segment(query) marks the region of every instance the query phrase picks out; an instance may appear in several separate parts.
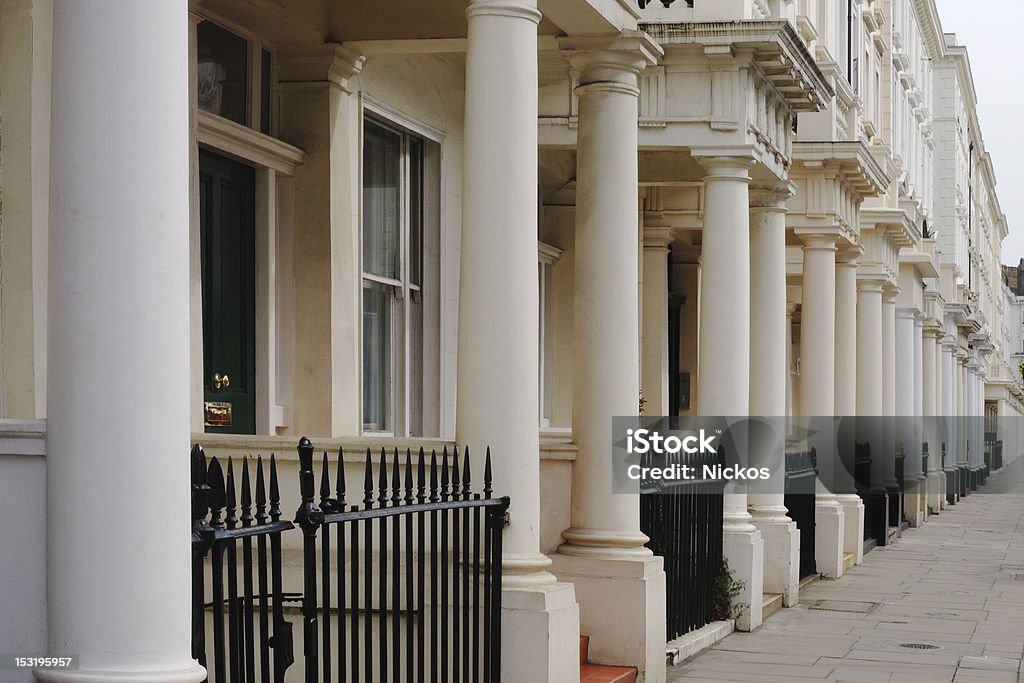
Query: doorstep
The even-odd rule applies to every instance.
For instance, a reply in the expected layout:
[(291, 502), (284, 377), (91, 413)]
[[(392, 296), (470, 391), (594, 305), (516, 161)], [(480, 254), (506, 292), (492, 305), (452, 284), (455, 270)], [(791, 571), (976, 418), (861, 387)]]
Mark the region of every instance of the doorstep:
[(820, 580), (820, 574), (814, 573), (816, 574), (811, 574), (800, 579), (799, 584), (799, 590), (802, 591), (809, 586), (814, 583)]
[(853, 553), (844, 553), (843, 560), (843, 571), (845, 572), (851, 568), (856, 565), (856, 555)]
[(781, 594), (763, 593), (762, 600), (762, 619), (765, 620), (770, 616), (781, 609), (783, 605), (783, 595)]
[(730, 634), (735, 630), (735, 620), (711, 622), (701, 628), (681, 636), (668, 643), (666, 647), (667, 653), (667, 665), (672, 666), (678, 664), (710, 648)]

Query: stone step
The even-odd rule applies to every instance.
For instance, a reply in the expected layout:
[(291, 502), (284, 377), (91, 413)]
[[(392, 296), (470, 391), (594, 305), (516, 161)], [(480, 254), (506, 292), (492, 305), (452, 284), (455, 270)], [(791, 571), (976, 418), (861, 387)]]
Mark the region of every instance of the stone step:
[(633, 667), (624, 667), (608, 666), (593, 664), (584, 664), (580, 670), (580, 683), (636, 683), (637, 679), (637, 670)]
[(853, 553), (844, 553), (843, 560), (843, 564), (844, 572), (848, 570), (855, 565), (856, 555)]
[(812, 574), (807, 576), (800, 579), (799, 584), (799, 588), (801, 591), (810, 585), (820, 580), (820, 574)]
[(637, 669), (633, 667), (611, 666), (589, 663), (589, 636), (582, 635), (579, 642), (580, 678), (581, 683), (637, 683)]
[(783, 595), (781, 594), (763, 593), (762, 601), (763, 619), (767, 619), (768, 617), (781, 609), (783, 605)]

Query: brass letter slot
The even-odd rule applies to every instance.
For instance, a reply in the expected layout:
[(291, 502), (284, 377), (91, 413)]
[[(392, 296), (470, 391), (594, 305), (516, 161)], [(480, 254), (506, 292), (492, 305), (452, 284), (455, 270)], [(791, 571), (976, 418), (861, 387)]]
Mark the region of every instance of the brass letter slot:
[(205, 402), (204, 406), (205, 408), (204, 425), (208, 427), (228, 427), (232, 426), (232, 404), (227, 402)]

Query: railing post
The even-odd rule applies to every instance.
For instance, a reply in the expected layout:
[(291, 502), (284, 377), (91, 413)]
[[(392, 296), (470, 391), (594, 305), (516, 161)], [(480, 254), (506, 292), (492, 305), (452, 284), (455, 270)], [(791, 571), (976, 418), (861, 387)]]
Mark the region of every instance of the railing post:
[(302, 603), (305, 669), (305, 683), (316, 683), (319, 671), (318, 655), (317, 592), (316, 567), (316, 534), (324, 519), (324, 515), (314, 502), (315, 488), (313, 465), (313, 446), (308, 438), (302, 437), (297, 447), (300, 463), (299, 479), (301, 502), (296, 514), (295, 521), (303, 531), (303, 575), (304, 591)]

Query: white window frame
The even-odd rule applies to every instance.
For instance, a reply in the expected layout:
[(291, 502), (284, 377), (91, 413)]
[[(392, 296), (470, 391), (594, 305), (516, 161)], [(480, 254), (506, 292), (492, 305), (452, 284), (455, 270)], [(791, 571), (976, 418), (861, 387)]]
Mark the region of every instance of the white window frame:
[[(360, 368), (364, 362), (362, 296), (363, 283), (369, 281), (391, 286), (396, 293), (393, 301), (403, 307), (399, 321), (392, 313), (391, 330), (392, 347), (391, 368), (391, 411), (390, 428), (382, 430), (367, 428), (364, 421), (362, 396), (364, 389), (360, 376), (359, 391), (360, 423), (362, 434), (369, 436), (409, 437), (413, 398), (412, 389), (415, 383), (409, 377), (412, 343), (410, 336), (411, 326), (405, 323), (410, 319), (410, 301), (422, 297), (422, 286), (410, 284), (408, 251), (409, 239), (408, 210), (402, 210), (400, 217), (401, 226), (400, 251), (400, 279), (395, 279), (367, 273), (363, 267), (362, 259), (363, 249), (359, 248), (360, 276), (360, 311), (359, 320)], [(381, 127), (402, 135), (401, 167), (402, 185), (400, 195), (403, 208), (407, 206), (409, 187), (409, 163), (408, 137), (415, 137), (437, 146), (440, 151), (436, 164), (437, 182), (442, 198), (444, 193), (444, 133), (411, 117), (365, 93), (361, 93), (359, 117), (359, 198), (360, 204), (359, 233), (361, 246), (363, 233), (362, 178), (365, 124), (368, 120)], [(421, 283), (426, 277), (426, 224), (421, 238)], [(439, 215), (436, 220), (439, 233), (437, 237), (443, 245), (443, 218)], [(437, 424), (432, 424), (429, 436), (440, 435), (442, 426), (438, 417)], [(425, 178), (428, 171), (425, 148), (422, 160)], [(427, 331), (427, 311), (423, 310), (423, 331)], [(437, 345), (439, 356), (443, 356), (443, 345), (439, 337)], [(426, 349), (420, 362), (426, 367)], [(431, 325), (431, 332), (441, 336), (440, 325), (435, 332)], [(438, 413), (442, 412), (438, 394)], [(444, 279), (438, 278), (439, 288)], [(421, 191), (426, 192), (426, 181)], [(401, 350), (396, 342), (400, 338)]]
[[(246, 120), (243, 125), (262, 135), (268, 135), (272, 137), (277, 135), (278, 113), (273, 91), (276, 83), (278, 74), (276, 46), (266, 41), (262, 37), (238, 24), (211, 12), (204, 11), (197, 15), (201, 20), (196, 25), (208, 21), (246, 41), (247, 45), (246, 102)], [(271, 112), (268, 133), (261, 132), (262, 106), (262, 53), (263, 49), (271, 53), (270, 79), (271, 87)], [(193, 62), (197, 61), (197, 55), (193, 54), (189, 57)], [(209, 115), (224, 118), (214, 114)]]

